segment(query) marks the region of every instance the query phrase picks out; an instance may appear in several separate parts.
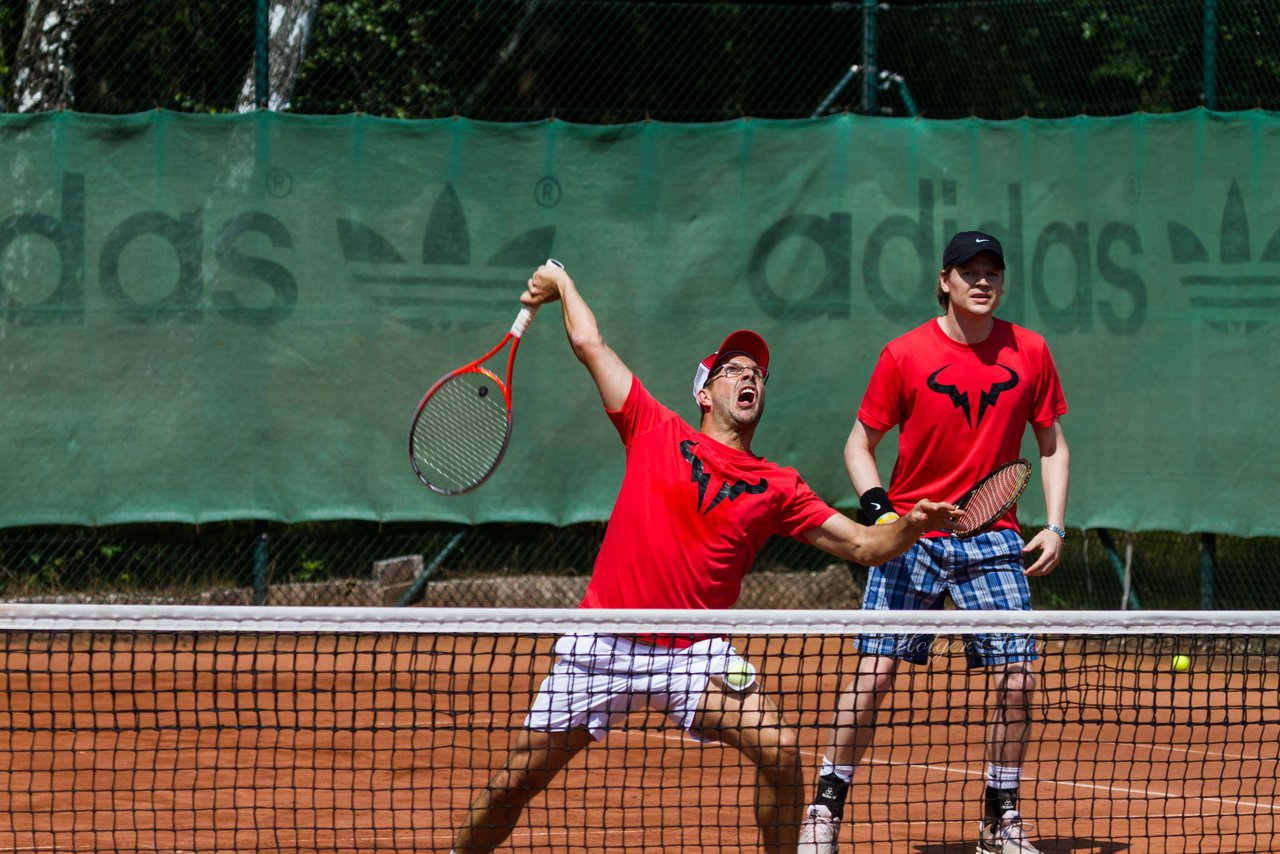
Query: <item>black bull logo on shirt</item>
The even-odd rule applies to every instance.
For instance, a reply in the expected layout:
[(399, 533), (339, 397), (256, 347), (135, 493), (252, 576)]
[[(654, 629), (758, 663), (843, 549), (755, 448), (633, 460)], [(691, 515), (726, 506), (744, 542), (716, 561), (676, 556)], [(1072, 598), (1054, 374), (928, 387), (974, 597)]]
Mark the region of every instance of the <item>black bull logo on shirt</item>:
[(703, 462), (694, 454), (693, 449), (698, 443), (691, 440), (682, 440), (680, 446), (681, 455), (691, 466), (691, 481), (698, 484), (698, 506), (704, 515), (708, 513), (723, 500), (727, 498), (731, 502), (743, 494), (762, 494), (768, 489), (767, 480), (762, 479), (752, 485), (740, 479), (730, 484), (727, 480), (723, 483), (705, 510), (701, 510), (710, 476), (704, 469)]
[(960, 390), (956, 385), (939, 383), (938, 376), (951, 365), (945, 365), (930, 375), (927, 381), (927, 387), (934, 392), (947, 395), (955, 407), (963, 413), (967, 423), (971, 428), (979, 425), (988, 407), (994, 406), (1000, 394), (1016, 387), (1019, 382), (1019, 377), (1013, 370), (1003, 364), (996, 364), (1010, 375), (1007, 380), (994, 382), (988, 390), (979, 393), (979, 406), (976, 425), (971, 417), (969, 397), (968, 392)]

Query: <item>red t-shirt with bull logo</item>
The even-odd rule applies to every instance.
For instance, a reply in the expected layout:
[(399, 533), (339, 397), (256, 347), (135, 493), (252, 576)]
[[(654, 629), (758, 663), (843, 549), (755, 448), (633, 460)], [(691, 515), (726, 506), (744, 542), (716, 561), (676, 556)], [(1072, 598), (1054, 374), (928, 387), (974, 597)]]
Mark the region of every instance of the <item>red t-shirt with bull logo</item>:
[(804, 531), (823, 525), (836, 511), (816, 496), (793, 468), (782, 467), (751, 453), (731, 448), (700, 433), (651, 396), (636, 377), (621, 410), (608, 413), (626, 448), (625, 474), (581, 608), (726, 609), (738, 602), (743, 578), (766, 539), (772, 535), (799, 537)]
[[(1026, 424), (1045, 429), (1068, 410), (1056, 367), (1043, 336), (998, 318), (989, 337), (975, 346), (954, 342), (934, 319), (888, 343), (879, 356), (857, 415), (862, 424), (882, 432), (899, 426), (899, 449), (887, 491), (897, 513), (904, 514), (920, 499), (956, 501), (980, 478), (998, 465), (1019, 457)], [(995, 525), (994, 529), (1019, 527), (1014, 509)]]

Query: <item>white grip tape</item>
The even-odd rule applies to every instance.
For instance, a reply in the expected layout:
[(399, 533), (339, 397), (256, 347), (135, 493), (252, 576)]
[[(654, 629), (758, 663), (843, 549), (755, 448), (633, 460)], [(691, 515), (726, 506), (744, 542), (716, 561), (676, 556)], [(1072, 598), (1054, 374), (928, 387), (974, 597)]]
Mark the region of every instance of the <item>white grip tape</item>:
[(510, 333), (516, 338), (521, 338), (532, 320), (537, 311), (538, 306), (523, 306), (519, 312), (511, 328)]
[[(523, 306), (516, 318), (510, 331), (513, 336), (520, 339), (537, 313), (538, 306)], [(553, 258), (548, 258), (546, 263), (564, 269), (564, 264)]]

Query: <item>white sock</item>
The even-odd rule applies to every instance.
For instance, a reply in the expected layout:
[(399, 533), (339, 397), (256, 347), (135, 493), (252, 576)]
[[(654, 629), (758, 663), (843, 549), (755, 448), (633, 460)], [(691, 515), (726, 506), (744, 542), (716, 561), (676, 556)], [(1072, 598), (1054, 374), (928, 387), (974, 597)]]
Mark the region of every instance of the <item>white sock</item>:
[(1021, 771), (1021, 767), (1004, 766), (988, 763), (986, 770), (986, 782), (989, 787), (1004, 790), (1015, 790), (1019, 787)]
[(837, 765), (824, 758), (822, 762), (821, 775), (825, 776), (830, 774), (834, 774), (846, 783), (850, 783), (854, 772), (854, 765)]

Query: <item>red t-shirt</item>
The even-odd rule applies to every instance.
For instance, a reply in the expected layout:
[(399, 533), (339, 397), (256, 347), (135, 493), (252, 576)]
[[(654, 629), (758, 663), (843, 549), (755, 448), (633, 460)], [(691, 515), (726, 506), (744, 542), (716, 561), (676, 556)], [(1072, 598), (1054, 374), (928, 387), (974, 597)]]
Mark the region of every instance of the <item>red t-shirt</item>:
[(608, 413), (626, 448), (625, 474), (581, 608), (726, 609), (739, 599), (742, 579), (769, 535), (795, 536), (820, 525), (837, 512), (817, 497), (793, 468), (781, 467), (751, 453), (730, 448), (694, 430), (676, 414), (655, 400), (636, 377), (621, 410)]
[[(899, 426), (899, 449), (888, 491), (896, 512), (905, 513), (920, 499), (955, 501), (988, 471), (1019, 456), (1026, 423), (1046, 428), (1068, 410), (1058, 374), (1043, 336), (999, 319), (987, 339), (974, 346), (954, 342), (934, 319), (890, 342), (882, 351), (857, 414), (860, 422), (880, 432)], [(1018, 528), (1016, 513), (1012, 509), (994, 528)]]

